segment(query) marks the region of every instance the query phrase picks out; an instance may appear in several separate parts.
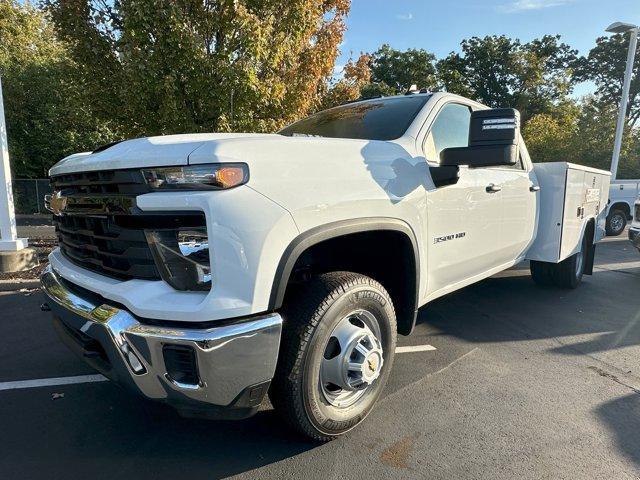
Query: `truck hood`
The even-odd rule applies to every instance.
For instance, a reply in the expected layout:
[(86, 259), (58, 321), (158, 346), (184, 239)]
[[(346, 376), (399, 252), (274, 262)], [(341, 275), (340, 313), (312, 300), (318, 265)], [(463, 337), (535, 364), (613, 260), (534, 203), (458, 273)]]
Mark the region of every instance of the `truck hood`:
[[(231, 133), (227, 134), (194, 134), (174, 135), (140, 138), (121, 142), (98, 152), (84, 152), (71, 155), (56, 163), (49, 171), (50, 176), (81, 171), (91, 171), (159, 166), (185, 165), (189, 163), (190, 154), (200, 147), (208, 143), (214, 150), (222, 143), (233, 140), (274, 136), (282, 138), (278, 135), (244, 134), (240, 133)], [(209, 162), (217, 162), (214, 157)]]

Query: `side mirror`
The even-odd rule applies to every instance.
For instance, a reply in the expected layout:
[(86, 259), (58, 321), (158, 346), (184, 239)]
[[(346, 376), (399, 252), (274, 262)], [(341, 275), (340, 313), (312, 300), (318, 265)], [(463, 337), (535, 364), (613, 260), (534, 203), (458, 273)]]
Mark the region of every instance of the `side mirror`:
[(471, 168), (506, 165), (511, 166), (516, 164), (519, 156), (520, 118), (519, 112), (515, 109), (491, 109), (472, 112), (469, 135), (469, 146), (444, 149), (440, 154), (440, 166), (454, 166), (467, 165)]

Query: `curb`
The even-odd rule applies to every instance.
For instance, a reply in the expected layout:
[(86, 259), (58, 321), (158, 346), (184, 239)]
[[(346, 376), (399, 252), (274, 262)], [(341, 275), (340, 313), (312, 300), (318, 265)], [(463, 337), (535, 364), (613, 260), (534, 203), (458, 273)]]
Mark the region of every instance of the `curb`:
[(22, 289), (32, 289), (40, 287), (40, 281), (35, 279), (30, 280), (20, 279), (15, 280), (0, 280), (0, 292), (14, 291), (18, 291)]

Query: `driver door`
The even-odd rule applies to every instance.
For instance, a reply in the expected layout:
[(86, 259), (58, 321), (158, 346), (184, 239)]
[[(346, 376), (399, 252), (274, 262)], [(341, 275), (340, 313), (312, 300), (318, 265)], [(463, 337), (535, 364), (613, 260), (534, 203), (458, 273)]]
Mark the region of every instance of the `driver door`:
[[(470, 283), (485, 276), (492, 269), (500, 265), (502, 204), (502, 193), (499, 188), (500, 182), (499, 173), (490, 168), (471, 168), (461, 166), (459, 180), (456, 184), (435, 188), (427, 193), (428, 259), (428, 286), (427, 296), (433, 298), (458, 288), (460, 283)], [(439, 165), (439, 154), (444, 148), (468, 146), (471, 106), (456, 102), (448, 102), (442, 105), (427, 134), (423, 146), (425, 157), (431, 166)]]

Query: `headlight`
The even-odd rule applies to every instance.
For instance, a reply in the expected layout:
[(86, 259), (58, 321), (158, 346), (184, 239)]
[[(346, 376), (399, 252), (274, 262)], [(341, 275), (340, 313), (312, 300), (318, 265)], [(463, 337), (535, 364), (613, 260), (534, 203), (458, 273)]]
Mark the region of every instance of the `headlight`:
[(145, 234), (153, 256), (162, 278), (173, 287), (178, 290), (187, 291), (210, 290), (212, 281), (208, 239), (206, 228), (194, 228), (166, 229), (158, 230), (145, 230)]
[(142, 172), (148, 185), (157, 190), (195, 190), (226, 189), (235, 187), (246, 183), (249, 178), (248, 165), (241, 163), (222, 163), (220, 164), (207, 164), (179, 167), (174, 167), (143, 169)]

